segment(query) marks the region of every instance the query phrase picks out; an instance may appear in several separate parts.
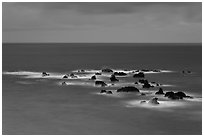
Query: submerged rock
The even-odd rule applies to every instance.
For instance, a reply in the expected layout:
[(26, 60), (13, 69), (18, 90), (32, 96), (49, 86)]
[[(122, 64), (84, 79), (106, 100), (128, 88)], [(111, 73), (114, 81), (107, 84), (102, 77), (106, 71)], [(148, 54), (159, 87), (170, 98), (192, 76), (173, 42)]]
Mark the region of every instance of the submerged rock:
[(159, 88), (159, 92), (158, 90), (155, 94), (164, 94), (163, 89), (161, 88)]
[(107, 84), (105, 82), (101, 81), (95, 81), (95, 85), (107, 86)]
[(137, 87), (128, 86), (127, 87), (123, 87), (119, 89), (117, 89), (117, 92), (140, 92), (139, 89), (135, 88)]
[(158, 99), (159, 98), (154, 97), (156, 98), (152, 98), (148, 103), (150, 104), (157, 105), (159, 104)]
[(144, 78), (145, 76), (143, 72), (139, 72), (139, 73), (133, 75), (134, 78)]
[(116, 79), (115, 75), (111, 75), (110, 80), (113, 82), (118, 81), (120, 80)]
[(114, 71), (108, 68), (104, 68), (106, 69), (102, 69), (102, 72), (106, 72), (109, 73)]
[(127, 74), (123, 72), (114, 72), (114, 75), (122, 76), (126, 76)]
[(51, 75), (45, 72), (42, 72), (42, 76), (48, 76)]

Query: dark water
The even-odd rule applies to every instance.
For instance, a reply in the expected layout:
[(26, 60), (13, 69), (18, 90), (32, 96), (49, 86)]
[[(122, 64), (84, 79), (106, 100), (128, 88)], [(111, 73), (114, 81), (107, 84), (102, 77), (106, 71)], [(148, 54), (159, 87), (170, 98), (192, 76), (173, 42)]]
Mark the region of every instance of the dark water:
[[(156, 110), (139, 107), (130, 108), (126, 107), (123, 102), (134, 99), (134, 97), (116, 98), (100, 96), (93, 94), (101, 90), (96, 88), (75, 86), (65, 87), (58, 86), (51, 81), (35, 79), (26, 79), (26, 81), (34, 82), (34, 84), (21, 84), (17, 81), (25, 81), (18, 77), (7, 75), (3, 75), (2, 93), (3, 103), (3, 134), (117, 134), (187, 134), (201, 134), (202, 126), (202, 102), (195, 102), (191, 101), (187, 106), (173, 108), (169, 111)], [(201, 44), (3, 44), (3, 51), (2, 67), (3, 71), (27, 71), (67, 72), (77, 69), (100, 69), (103, 67), (126, 69), (160, 69), (176, 71), (178, 73), (154, 74), (147, 75), (148, 80), (162, 82), (174, 85), (174, 87), (164, 87), (164, 90), (179, 90), (186, 91), (197, 97), (202, 97), (202, 48)], [(191, 70), (193, 73), (189, 75), (184, 75), (180, 73), (183, 70)]]

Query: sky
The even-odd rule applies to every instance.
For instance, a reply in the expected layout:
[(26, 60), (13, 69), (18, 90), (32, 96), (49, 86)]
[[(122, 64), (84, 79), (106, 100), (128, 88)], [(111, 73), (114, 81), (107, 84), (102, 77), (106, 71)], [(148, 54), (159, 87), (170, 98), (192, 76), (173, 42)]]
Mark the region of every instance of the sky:
[(144, 2), (146, 3), (136, 2), (119, 3), (113, 2), (88, 2), (82, 3), (76, 2), (56, 3), (58, 2), (47, 3), (37, 2), (33, 3), (29, 2), (19, 2), (15, 3), (11, 2), (4, 2), (2, 6), (2, 40), (4, 43), (9, 42), (19, 43), (28, 42), (43, 42), (70, 43), (74, 42), (87, 43), (98, 43), (102, 42), (107, 43), (111, 42), (118, 43), (124, 42), (125, 43), (198, 43), (202, 42), (202, 3), (200, 2), (183, 3), (151, 2)]

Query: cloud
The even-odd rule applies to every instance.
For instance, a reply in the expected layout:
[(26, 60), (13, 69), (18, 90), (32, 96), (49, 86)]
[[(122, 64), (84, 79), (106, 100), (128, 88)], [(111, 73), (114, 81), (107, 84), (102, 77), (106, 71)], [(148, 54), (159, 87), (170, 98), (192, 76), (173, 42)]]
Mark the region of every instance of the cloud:
[[(88, 30), (92, 31), (100, 29), (103, 29), (107, 30), (111, 29), (115, 30), (120, 29), (125, 30), (130, 28), (136, 32), (134, 33), (140, 33), (149, 31), (154, 30), (154, 32), (157, 30), (169, 30), (183, 26), (188, 26), (194, 28), (193, 26), (200, 27), (201, 30), (202, 22), (202, 2), (196, 2), (186, 3), (156, 2), (151, 3), (149, 2), (125, 2), (119, 3), (111, 2), (107, 3), (103, 2), (88, 2), (84, 3), (78, 2), (54, 2), (50, 3), (44, 2), (20, 2), (14, 3), (10, 2), (8, 3), (4, 2), (2, 8), (2, 24), (3, 32), (6, 31), (12, 32), (13, 31), (27, 31), (31, 32), (33, 31), (37, 32), (44, 31), (67, 31), (71, 32), (76, 31), (80, 34), (80, 31)], [(141, 32), (138, 32), (138, 27)]]

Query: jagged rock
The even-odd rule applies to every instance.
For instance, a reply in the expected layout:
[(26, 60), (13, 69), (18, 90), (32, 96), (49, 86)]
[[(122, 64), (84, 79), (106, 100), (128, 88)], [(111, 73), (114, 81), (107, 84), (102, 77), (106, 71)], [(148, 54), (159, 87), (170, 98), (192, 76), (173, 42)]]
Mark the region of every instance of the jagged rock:
[(118, 81), (120, 80), (116, 79), (115, 75), (111, 75), (110, 80), (113, 82)]
[(159, 88), (159, 92), (158, 90), (155, 94), (164, 94), (163, 89), (161, 88)]
[(97, 72), (96, 71), (95, 75), (101, 75), (101, 73)]
[(143, 72), (139, 72), (138, 74), (134, 74), (133, 77), (136, 78), (144, 78), (145, 76)]
[(42, 76), (48, 76), (51, 75), (45, 72), (42, 72)]
[(106, 90), (101, 90), (100, 93), (106, 93)]
[(126, 76), (127, 74), (123, 72), (114, 72), (114, 75), (122, 76)]
[(108, 68), (104, 68), (106, 69), (102, 69), (102, 72), (106, 72), (109, 73), (114, 71)]
[(155, 105), (158, 105), (159, 103), (157, 100), (159, 99), (155, 97), (156, 98), (152, 98), (148, 103)]
[(68, 78), (68, 76), (66, 75), (64, 75), (63, 78)]
[(119, 89), (117, 89), (117, 92), (139, 92), (139, 91), (136, 87), (128, 86), (127, 87), (123, 87)]
[(107, 86), (107, 84), (105, 82), (101, 81), (95, 81), (95, 85)]
[(96, 80), (96, 76), (95, 75), (91, 77), (91, 80)]

